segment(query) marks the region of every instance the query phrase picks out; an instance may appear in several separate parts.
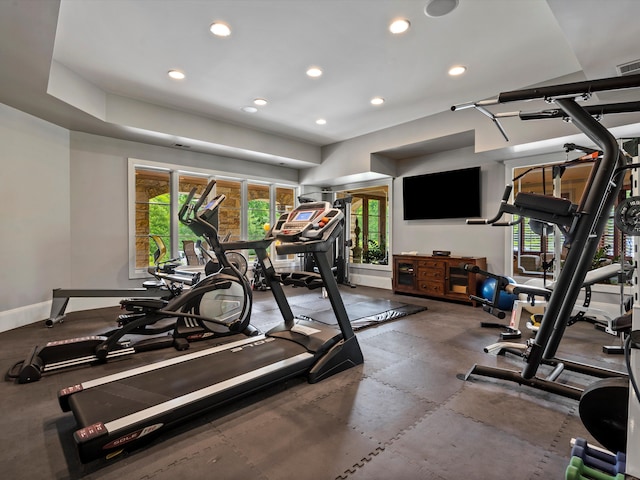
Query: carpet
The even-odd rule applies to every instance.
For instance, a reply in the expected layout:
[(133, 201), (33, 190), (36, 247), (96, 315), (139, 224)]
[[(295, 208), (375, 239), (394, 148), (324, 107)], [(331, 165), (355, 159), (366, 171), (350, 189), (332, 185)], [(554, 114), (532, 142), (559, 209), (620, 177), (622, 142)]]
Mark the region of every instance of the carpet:
[[(346, 310), (354, 331), (357, 331), (375, 325), (423, 311), (428, 307), (406, 304), (389, 300), (379, 299), (381, 300), (369, 300), (345, 305)], [(337, 323), (333, 309), (326, 309), (312, 314), (308, 316), (299, 316), (303, 318), (330, 325), (336, 325)]]

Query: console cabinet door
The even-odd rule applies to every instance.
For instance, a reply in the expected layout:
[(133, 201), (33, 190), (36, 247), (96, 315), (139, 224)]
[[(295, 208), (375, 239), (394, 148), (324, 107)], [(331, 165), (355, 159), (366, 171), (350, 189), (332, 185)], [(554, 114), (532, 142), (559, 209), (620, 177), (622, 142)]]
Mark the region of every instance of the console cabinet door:
[(393, 286), (394, 290), (403, 293), (414, 293), (417, 289), (417, 262), (415, 258), (394, 257), (393, 272)]
[(464, 264), (477, 265), (481, 270), (486, 270), (486, 258), (480, 257), (449, 257), (414, 255), (408, 256), (394, 255), (393, 270), (393, 286), (394, 292), (418, 295), (469, 303), (476, 306), (476, 302), (470, 300), (469, 295), (477, 295), (477, 287), (481, 279), (475, 274), (467, 272), (464, 268)]

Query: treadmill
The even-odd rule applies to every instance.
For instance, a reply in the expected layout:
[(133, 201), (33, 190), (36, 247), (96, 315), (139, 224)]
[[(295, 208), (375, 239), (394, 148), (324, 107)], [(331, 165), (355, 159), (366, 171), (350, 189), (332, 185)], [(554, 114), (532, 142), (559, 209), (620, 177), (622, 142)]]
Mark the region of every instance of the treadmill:
[[(326, 201), (303, 204), (288, 214), (283, 214), (262, 241), (227, 242), (218, 246), (222, 249), (254, 249), (263, 268), (284, 322), (266, 333), (78, 384), (61, 390), (58, 397), (62, 411), (72, 411), (78, 427), (73, 436), (82, 464), (104, 457), (108, 459), (147, 443), (171, 427), (187, 419), (292, 377), (305, 376), (311, 384), (363, 362), (362, 352), (352, 328), (326, 254), (345, 227), (343, 213)], [(338, 327), (295, 318), (282, 288), (281, 277), (276, 273), (266, 249), (276, 240), (277, 254), (310, 253), (315, 257), (321, 279), (336, 317)], [(193, 214), (196, 221), (205, 223), (219, 203), (215, 199)]]

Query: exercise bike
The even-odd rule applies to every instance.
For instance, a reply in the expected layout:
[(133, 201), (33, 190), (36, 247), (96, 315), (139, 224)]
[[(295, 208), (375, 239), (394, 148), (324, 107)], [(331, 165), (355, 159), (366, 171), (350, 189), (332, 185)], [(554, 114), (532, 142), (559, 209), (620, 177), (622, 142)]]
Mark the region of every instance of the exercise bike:
[[(188, 348), (190, 342), (242, 333), (247, 336), (254, 336), (260, 332), (250, 324), (251, 290), (248, 280), (222, 254), (217, 257), (224, 267), (216, 273), (208, 276), (170, 299), (154, 298), (130, 298), (121, 300), (119, 305), (128, 312), (117, 317), (118, 327), (103, 334), (50, 342), (41, 347), (36, 346), (29, 353), (26, 359), (13, 365), (6, 374), (6, 380), (14, 380), (18, 383), (28, 383), (38, 381), (44, 373), (84, 364), (99, 364), (118, 357), (135, 353), (169, 347), (184, 350)], [(219, 246), (217, 232), (210, 222), (200, 222), (196, 219), (189, 218), (193, 211), (197, 211), (209, 194), (215, 182), (211, 182), (194, 207), (190, 205), (197, 190), (192, 190), (179, 213), (180, 220), (199, 236), (203, 236), (211, 245)], [(217, 215), (217, 211), (225, 196), (220, 194), (209, 205), (209, 216)], [(132, 335), (151, 336), (133, 343), (123, 337)], [(171, 335), (159, 335), (170, 331)]]

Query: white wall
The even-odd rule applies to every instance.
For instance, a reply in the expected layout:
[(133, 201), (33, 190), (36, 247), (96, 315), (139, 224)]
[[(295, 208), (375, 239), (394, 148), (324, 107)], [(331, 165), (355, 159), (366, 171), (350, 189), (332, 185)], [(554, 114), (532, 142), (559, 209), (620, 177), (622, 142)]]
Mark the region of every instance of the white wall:
[[(402, 177), (477, 166), (481, 166), (481, 175), (482, 217), (489, 218), (494, 216), (497, 211), (505, 183), (504, 166), (486, 155), (474, 153), (472, 147), (460, 149), (398, 162), (398, 178), (394, 179), (393, 198), (393, 254), (410, 251), (429, 254), (434, 250), (448, 250), (456, 256), (486, 257), (489, 271), (504, 272), (508, 249), (505, 249), (505, 241), (508, 237), (509, 229), (478, 225), (467, 225), (464, 219), (420, 220), (403, 220), (403, 199)], [(455, 185), (443, 186), (442, 201), (446, 203), (448, 196), (457, 196), (465, 194), (457, 190)]]
[[(472, 108), (454, 112), (448, 111), (419, 119), (323, 147), (321, 165), (301, 170), (300, 183), (323, 186), (346, 182), (359, 175), (370, 172), (384, 175), (401, 176), (396, 165), (383, 161), (375, 153), (409, 145), (428, 142), (437, 142), (447, 137), (467, 132), (474, 132), (474, 152), (492, 155), (494, 160), (504, 160), (512, 158), (524, 146), (546, 141), (560, 151), (564, 142), (572, 142), (588, 146), (591, 142), (573, 125), (560, 119), (529, 121), (522, 121), (517, 117), (500, 119), (501, 123), (509, 138), (507, 142), (490, 119)], [(606, 128), (627, 130), (622, 136), (632, 137), (637, 136), (640, 129), (640, 113), (605, 116), (601, 122)], [(508, 105), (505, 110), (529, 112), (548, 109), (549, 105), (540, 100), (531, 102), (515, 102)], [(566, 80), (576, 80), (571, 75)]]
[(140, 287), (141, 280), (129, 279), (128, 268), (128, 212), (127, 167), (129, 157), (182, 166), (200, 168), (229, 175), (237, 174), (257, 179), (283, 180), (297, 182), (298, 170), (246, 161), (142, 144), (76, 132), (71, 133), (71, 252), (71, 281), (69, 286), (73, 288), (123, 288)]
[(52, 289), (70, 281), (70, 256), (69, 131), (4, 105), (0, 104), (0, 163), (2, 173), (0, 177), (0, 207), (2, 222), (0, 237), (0, 263), (3, 272), (0, 276), (0, 332), (47, 317)]
[[(143, 144), (69, 131), (0, 104), (0, 137), (2, 174), (0, 178), (0, 201), (3, 225), (0, 241), (0, 259), (5, 273), (0, 277), (0, 332), (49, 318), (53, 288), (139, 288), (141, 281), (128, 279), (128, 246), (127, 165), (129, 157), (209, 170), (213, 172), (276, 181), (298, 182), (298, 171), (294, 169)], [(117, 304), (118, 299), (71, 299), (66, 312)]]

